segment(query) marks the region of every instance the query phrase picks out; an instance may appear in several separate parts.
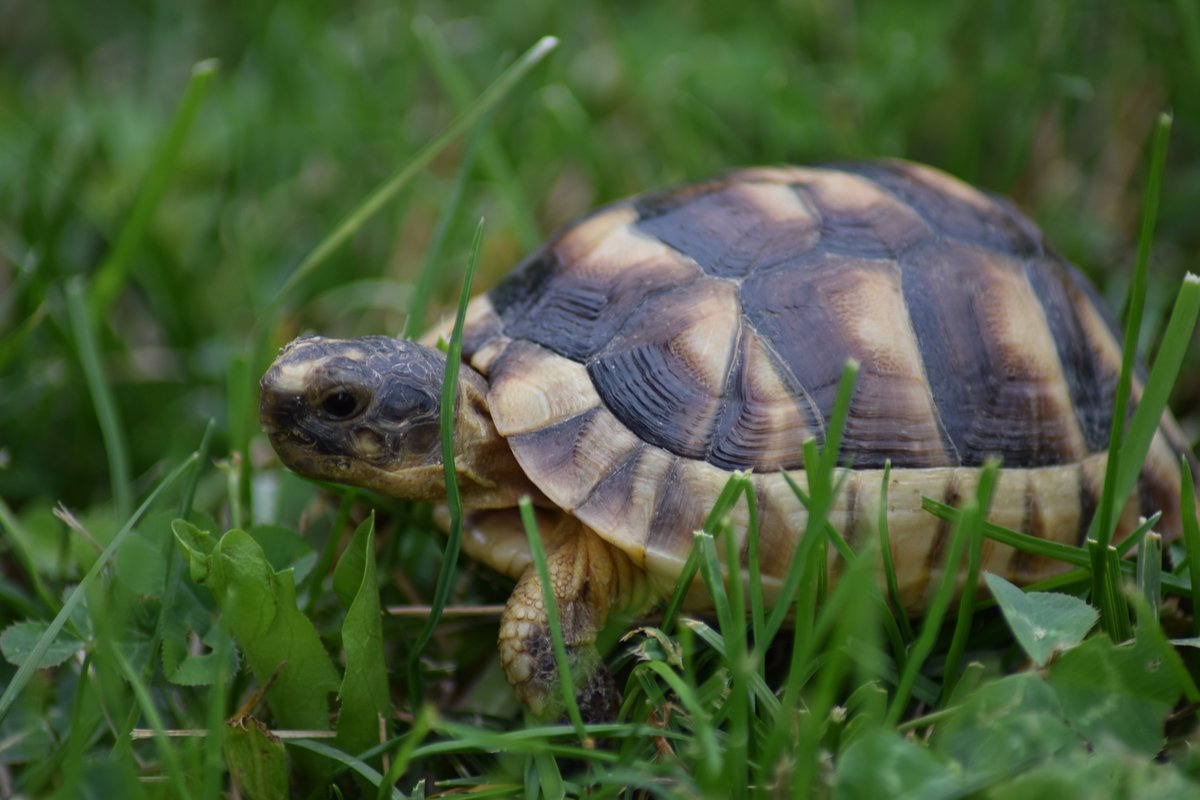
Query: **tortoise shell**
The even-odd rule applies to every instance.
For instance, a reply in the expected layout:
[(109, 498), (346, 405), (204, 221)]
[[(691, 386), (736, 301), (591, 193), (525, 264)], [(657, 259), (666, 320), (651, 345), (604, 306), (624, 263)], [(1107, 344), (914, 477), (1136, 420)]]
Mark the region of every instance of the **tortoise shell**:
[[(528, 476), (554, 504), (573, 514), (652, 573), (676, 575), (706, 514), (734, 470), (752, 471), (759, 515), (761, 561), (768, 590), (786, 571), (806, 514), (782, 474), (803, 467), (802, 443), (811, 436), (822, 444), (846, 359), (861, 364), (840, 453), (849, 474), (831, 518), (851, 544), (873, 533), (884, 463), (890, 461), (889, 526), (906, 604), (921, 605), (946, 543), (949, 527), (920, 510), (923, 494), (950, 503), (973, 494), (985, 458), (999, 457), (1004, 467), (993, 500), (992, 521), (1058, 542), (1080, 543), (1098, 501), (1121, 355), (1119, 339), (1094, 290), (1073, 266), (1049, 250), (1036, 226), (1009, 205), (929, 167), (891, 161), (823, 167), (746, 169), (672, 191), (644, 195), (600, 209), (557, 234), (495, 288), (472, 301), (464, 334), (464, 358), (488, 379), (491, 416)], [(1119, 535), (1130, 532), (1140, 514), (1162, 509), (1167, 534), (1179, 530), (1179, 456), (1187, 450), (1176, 424), (1165, 415), (1134, 497), (1121, 516)], [(1026, 582), (1054, 569), (1050, 563), (988, 541), (983, 568)]]

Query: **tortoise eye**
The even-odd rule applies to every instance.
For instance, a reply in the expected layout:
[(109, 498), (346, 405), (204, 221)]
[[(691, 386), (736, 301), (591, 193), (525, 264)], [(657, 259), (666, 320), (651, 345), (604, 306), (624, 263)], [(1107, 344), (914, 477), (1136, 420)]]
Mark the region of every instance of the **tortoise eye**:
[(337, 420), (347, 419), (353, 416), (360, 410), (361, 404), (356, 396), (346, 391), (336, 391), (326, 396), (321, 402), (320, 406), (322, 411), (329, 417)]

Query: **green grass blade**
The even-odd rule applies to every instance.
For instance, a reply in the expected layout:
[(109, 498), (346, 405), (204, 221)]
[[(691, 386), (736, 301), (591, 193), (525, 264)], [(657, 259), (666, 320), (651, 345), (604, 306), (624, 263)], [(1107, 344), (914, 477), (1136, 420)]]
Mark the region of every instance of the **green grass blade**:
[(322, 595), (321, 588), (324, 580), (330, 573), (337, 555), (337, 550), (341, 540), (341, 534), (345, 529), (359, 494), (357, 488), (351, 487), (344, 492), (336, 514), (321, 552), (305, 583), (307, 598), (304, 607), (305, 615), (311, 615)]
[[(393, 757), (384, 780), (379, 784), (378, 800), (385, 800), (390, 790), (395, 791), (393, 787), (407, 770), (412, 761), (414, 751), (428, 735), (432, 729), (436, 720), (436, 713), (431, 706), (422, 705), (417, 713), (411, 729), (401, 740), (400, 745)], [(373, 756), (364, 754), (360, 757), (365, 761)]]
[(1167, 404), (1170, 392), (1176, 381), (1200, 315), (1200, 277), (1189, 273), (1183, 280), (1157, 354), (1147, 379), (1140, 402), (1134, 412), (1122, 446), (1122, 461), (1112, 477), (1116, 497), (1121, 500), (1129, 496), (1136, 485), (1141, 468)]
[(60, 601), (44, 584), (30, 553), (30, 548), (33, 538), (1, 496), (0, 499), (0, 529), (7, 531), (7, 536), (4, 537), (19, 565), (32, 584), (35, 592), (47, 610), (53, 613), (60, 609)]
[[(1200, 609), (1200, 525), (1197, 521), (1195, 487), (1194, 480), (1188, 457), (1181, 456), (1181, 512), (1184, 546), (1187, 553), (1188, 568), (1190, 581), (1190, 593), (1193, 609)], [(1193, 614), (1192, 626), (1195, 633), (1200, 634), (1200, 614)]]
[(1140, 546), (1141, 542), (1145, 535), (1152, 531), (1162, 517), (1162, 512), (1158, 511), (1145, 520), (1128, 536), (1117, 546), (1118, 555), (1123, 557), (1131, 550), (1136, 547)]
[(1137, 588), (1144, 600), (1154, 624), (1158, 624), (1162, 595), (1162, 536), (1157, 533), (1151, 533), (1142, 538), (1138, 549), (1137, 564)]
[(77, 276), (68, 281), (65, 288), (68, 312), (73, 335), (103, 438), (108, 461), (115, 511), (119, 518), (127, 517), (132, 507), (132, 482), (130, 473), (128, 449), (123, 426), (104, 373), (94, 328), (85, 298), (82, 280)]
[(451, 194), (438, 219), (429, 244), (426, 249), (422, 265), (409, 306), (407, 318), (401, 336), (405, 338), (411, 338), (420, 334), (425, 328), (425, 313), (435, 278), (443, 266), (442, 257), (447, 237), (461, 205), (468, 178), (474, 166), (478, 140), (483, 131), (483, 127), (477, 127), (468, 138)]
[(213, 685), (209, 690), (205, 710), (205, 720), (207, 732), (203, 750), (201, 797), (214, 799), (222, 797), (222, 783), (226, 769), (223, 751), (225, 727), (224, 723), (229, 708), (230, 690), (229, 678), (230, 654), (233, 647), (232, 637), (228, 629), (228, 620), (221, 615), (217, 622), (219, 630), (213, 651), (216, 667)]
[(1092, 601), (1100, 609), (1102, 626), (1114, 642), (1125, 642), (1133, 635), (1129, 617), (1129, 610), (1122, 584), (1121, 564), (1115, 547), (1102, 548), (1097, 541), (1089, 539), (1087, 543), (1092, 566)]
[[(287, 746), (305, 750), (323, 756), (337, 764), (347, 767), (377, 787), (383, 785), (384, 777), (371, 766), (356, 758), (322, 742), (308, 739), (291, 739), (286, 742)], [(390, 791), (390, 797), (394, 800), (404, 800), (405, 796), (397, 789), (393, 787)]]
[[(132, 691), (143, 716), (154, 734), (153, 739), (160, 759), (165, 766), (174, 797), (188, 800), (192, 796), (179, 761), (178, 754), (166, 735), (163, 720), (143, 680), (121, 652), (119, 646), (111, 646), (110, 651), (112, 656)], [(120, 733), (126, 736), (129, 731), (125, 730)]]
[[(1157, 214), (1171, 118), (1165, 114), (1159, 116), (1155, 132), (1136, 261), (1127, 307), (1121, 369), (1114, 406), (1104, 490), (1100, 499), (1099, 510), (1090, 527), (1089, 536), (1099, 543), (1098, 553), (1104, 552), (1111, 542), (1116, 526), (1115, 509), (1128, 493), (1118, 493), (1117, 475), (1122, 460), (1135, 463), (1140, 471), (1141, 460), (1123, 452), (1124, 435), (1146, 290), (1149, 256)], [(1099, 584), (1106, 579), (1102, 559), (1095, 564), (1101, 571), (1095, 575), (1097, 592), (1101, 591)], [(1153, 423), (1157, 427), (1158, 415)]]
[[(698, 553), (694, 545), (682, 568), (673, 593), (665, 609), (661, 626), (665, 630), (671, 630), (677, 618), (687, 594), (699, 570)], [(735, 472), (726, 483), (705, 520), (703, 530), (711, 535), (715, 532), (721, 519), (730, 512), (745, 489), (746, 483), (749, 479), (743, 473)]]
[(686, 682), (666, 664), (658, 661), (646, 662), (644, 667), (654, 672), (676, 695), (680, 703), (690, 715), (697, 744), (701, 755), (698, 765), (702, 778), (706, 784), (715, 786), (723, 769), (723, 760), (716, 734), (708, 714), (695, 692), (694, 685)]
[(450, 524), (447, 541), (427, 622), (413, 646), (409, 659), (409, 680), (413, 703), (422, 696), (421, 685), (420, 656), (435, 631), (450, 593), (461, 547), (463, 511), (455, 466), (454, 423), (457, 406), (459, 369), (461, 364), (462, 338), (465, 315), (483, 236), (484, 224), (482, 218), (476, 229), (460, 295), (455, 321), (446, 358), (446, 366), (441, 397), (440, 438)]
[[(989, 522), (984, 522), (982, 530), (985, 537), (1023, 551), (1035, 556), (1063, 562), (1078, 567), (1083, 567), (1091, 563), (1085, 549), (1039, 538), (1019, 531), (1015, 531)], [(922, 508), (938, 518), (955, 523), (962, 517), (962, 511), (928, 497), (922, 497)]]
[[(722, 635), (700, 620), (685, 618), (680, 621), (681, 626), (692, 632), (721, 658), (727, 661), (729, 657), (726, 642)], [(752, 674), (750, 678), (750, 687), (754, 694), (756, 701), (765, 711), (768, 718), (776, 717), (780, 709), (779, 701), (763, 677), (757, 674)]]
[(198, 455), (193, 453), (166, 476), (131, 516), (113, 538), (84, 576), (67, 597), (62, 606), (23, 664), (19, 667), (0, 698), (0, 722), (6, 717), (18, 695), (30, 680), (46, 652), (52, 644), (69, 617), (82, 600), (88, 588), (116, 553), (136, 524), (164, 491), (172, 485), (190, 468), (198, 462)]
[[(529, 251), (538, 246), (542, 237), (532, 211), (534, 204), (530, 203), (495, 135), (489, 129), (480, 129), (480, 153), (483, 165), (499, 192), (500, 198), (515, 233), (517, 241), (522, 250)], [(417, 42), (441, 85), (461, 113), (467, 108), (475, 92), (467, 76), (451, 56), (449, 45), (438, 27), (428, 17), (422, 16), (414, 20), (412, 26)]]
[[(982, 557), (983, 529), (982, 523), (986, 515), (986, 507), (976, 520), (972, 520), (966, 530), (968, 554), (966, 576), (950, 646), (945, 658), (943, 687), (939, 704), (944, 706), (949, 700), (958, 681), (960, 667), (967, 645), (974, 615)], [(999, 463), (989, 462), (984, 468), (999, 469)]]
[(542, 38), (527, 51), (478, 97), (472, 105), (455, 119), (444, 131), (422, 149), (404, 166), (376, 189), (341, 221), (309, 254), (295, 269), (280, 288), (275, 298), (277, 304), (354, 234), (453, 141), (476, 124), (490, 111), (539, 63), (557, 46), (558, 40), (550, 35)]
[(933, 649), (943, 620), (955, 593), (962, 554), (967, 542), (974, 536), (986, 517), (997, 476), (996, 465), (992, 463), (983, 467), (974, 499), (968, 502), (953, 530), (942, 569), (942, 576), (918, 636), (912, 647), (909, 659), (906, 663), (886, 718), (886, 725), (895, 726), (907, 705), (919, 670)]
[(900, 629), (906, 642), (911, 642), (915, 636), (906, 610), (900, 600), (898, 581), (890, 544), (888, 517), (888, 490), (890, 479), (891, 464), (890, 459), (885, 462), (881, 482), (877, 524), (882, 562), (885, 575), (889, 602), (894, 614), (898, 619)]
[(751, 629), (755, 646), (755, 663), (758, 670), (762, 671), (765, 652), (765, 602), (762, 580), (760, 554), (760, 533), (757, 501), (753, 479), (747, 475), (744, 485), (744, 494), (747, 505), (748, 517), (747, 542), (747, 569), (749, 577), (749, 597), (751, 613)]
[[(188, 518), (192, 511), (195, 495), (202, 472), (199, 468), (190, 473), (184, 487), (179, 509), (179, 517), (184, 519)], [(206, 426), (199, 445), (196, 451), (200, 464), (207, 464), (216, 425), (215, 419), (210, 418)]]
[(135, 251), (142, 241), (155, 211), (160, 204), (175, 170), (182, 147), (219, 65), (213, 58), (198, 62), (193, 66), (190, 79), (180, 104), (153, 160), (145, 180), (139, 191), (132, 210), (124, 224), (112, 249), (96, 271), (88, 297), (88, 311), (93, 318), (100, 318), (111, 305), (127, 278)]
[[(792, 563), (782, 585), (775, 607), (768, 616), (765, 628), (765, 641), (769, 643), (777, 633), (800, 586), (802, 576), (808, 569), (807, 563), (818, 552), (824, 552), (820, 546), (827, 540), (823, 534), (828, 513), (835, 500), (833, 474), (838, 456), (835, 448), (839, 447), (859, 367), (856, 361), (849, 359), (842, 373), (834, 409), (827, 426), (825, 448), (820, 457), (815, 459), (808, 456), (813, 446), (806, 442), (806, 471), (810, 471), (810, 465), (816, 464), (810, 473), (807, 498), (797, 494), (797, 499), (806, 505), (808, 514), (804, 533), (796, 548)], [(796, 615), (797, 635), (802, 635), (805, 622), (801, 616)], [(799, 487), (785, 471), (785, 477), (795, 492)], [(824, 574), (825, 564), (817, 564), (817, 571)]]
[(550, 630), (564, 708), (581, 742), (588, 742), (588, 737), (575, 696), (575, 680), (571, 670), (562, 631), (560, 615), (548, 567), (546, 554), (537, 525), (531, 501), (526, 497), (522, 497), (519, 504), (520, 513), (529, 544), (532, 557), (542, 588), (547, 620)]

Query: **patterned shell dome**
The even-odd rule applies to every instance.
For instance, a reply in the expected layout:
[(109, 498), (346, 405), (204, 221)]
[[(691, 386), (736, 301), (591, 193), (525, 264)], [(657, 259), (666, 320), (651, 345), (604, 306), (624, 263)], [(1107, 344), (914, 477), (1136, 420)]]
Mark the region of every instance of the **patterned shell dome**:
[[(779, 471), (800, 468), (804, 440), (823, 442), (841, 371), (849, 357), (861, 365), (842, 445), (842, 462), (854, 470), (833, 517), (851, 539), (864, 524), (886, 459), (893, 465), (893, 496), (917, 493), (953, 500), (972, 492), (979, 466), (991, 455), (1004, 461), (996, 522), (1063, 540), (1074, 540), (1090, 518), (1101, 477), (1121, 348), (1093, 290), (1072, 266), (1046, 248), (1038, 228), (1009, 205), (930, 168), (902, 162), (873, 162), (821, 168), (751, 168), (672, 191), (646, 195), (603, 208), (560, 232), (470, 309), (464, 341), (465, 358), (489, 379), (492, 417), (528, 474), (551, 500), (618, 544), (667, 572), (686, 555), (692, 535), (732, 470), (753, 470), (765, 549), (786, 560), (804, 515)], [(1178, 453), (1185, 449), (1175, 424), (1165, 417), (1142, 480), (1143, 503), (1178, 519)], [(910, 533), (928, 538), (936, 523), (926, 516)], [(1140, 511), (1132, 502), (1123, 525)]]

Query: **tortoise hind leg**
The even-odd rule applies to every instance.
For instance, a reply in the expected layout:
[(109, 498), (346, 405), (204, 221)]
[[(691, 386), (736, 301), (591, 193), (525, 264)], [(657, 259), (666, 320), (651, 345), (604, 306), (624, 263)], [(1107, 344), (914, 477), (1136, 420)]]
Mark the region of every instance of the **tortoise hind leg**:
[[(565, 516), (562, 524), (572, 529), (556, 531), (546, 562), (557, 607), (577, 698), (585, 722), (613, 721), (619, 712), (620, 695), (596, 648), (596, 638), (611, 610), (630, 607), (646, 598), (644, 574), (625, 554), (573, 519)], [(529, 566), (516, 585), (501, 620), (499, 643), (502, 666), (517, 695), (537, 716), (548, 717), (562, 714), (563, 701), (544, 602), (543, 588), (534, 564)]]

